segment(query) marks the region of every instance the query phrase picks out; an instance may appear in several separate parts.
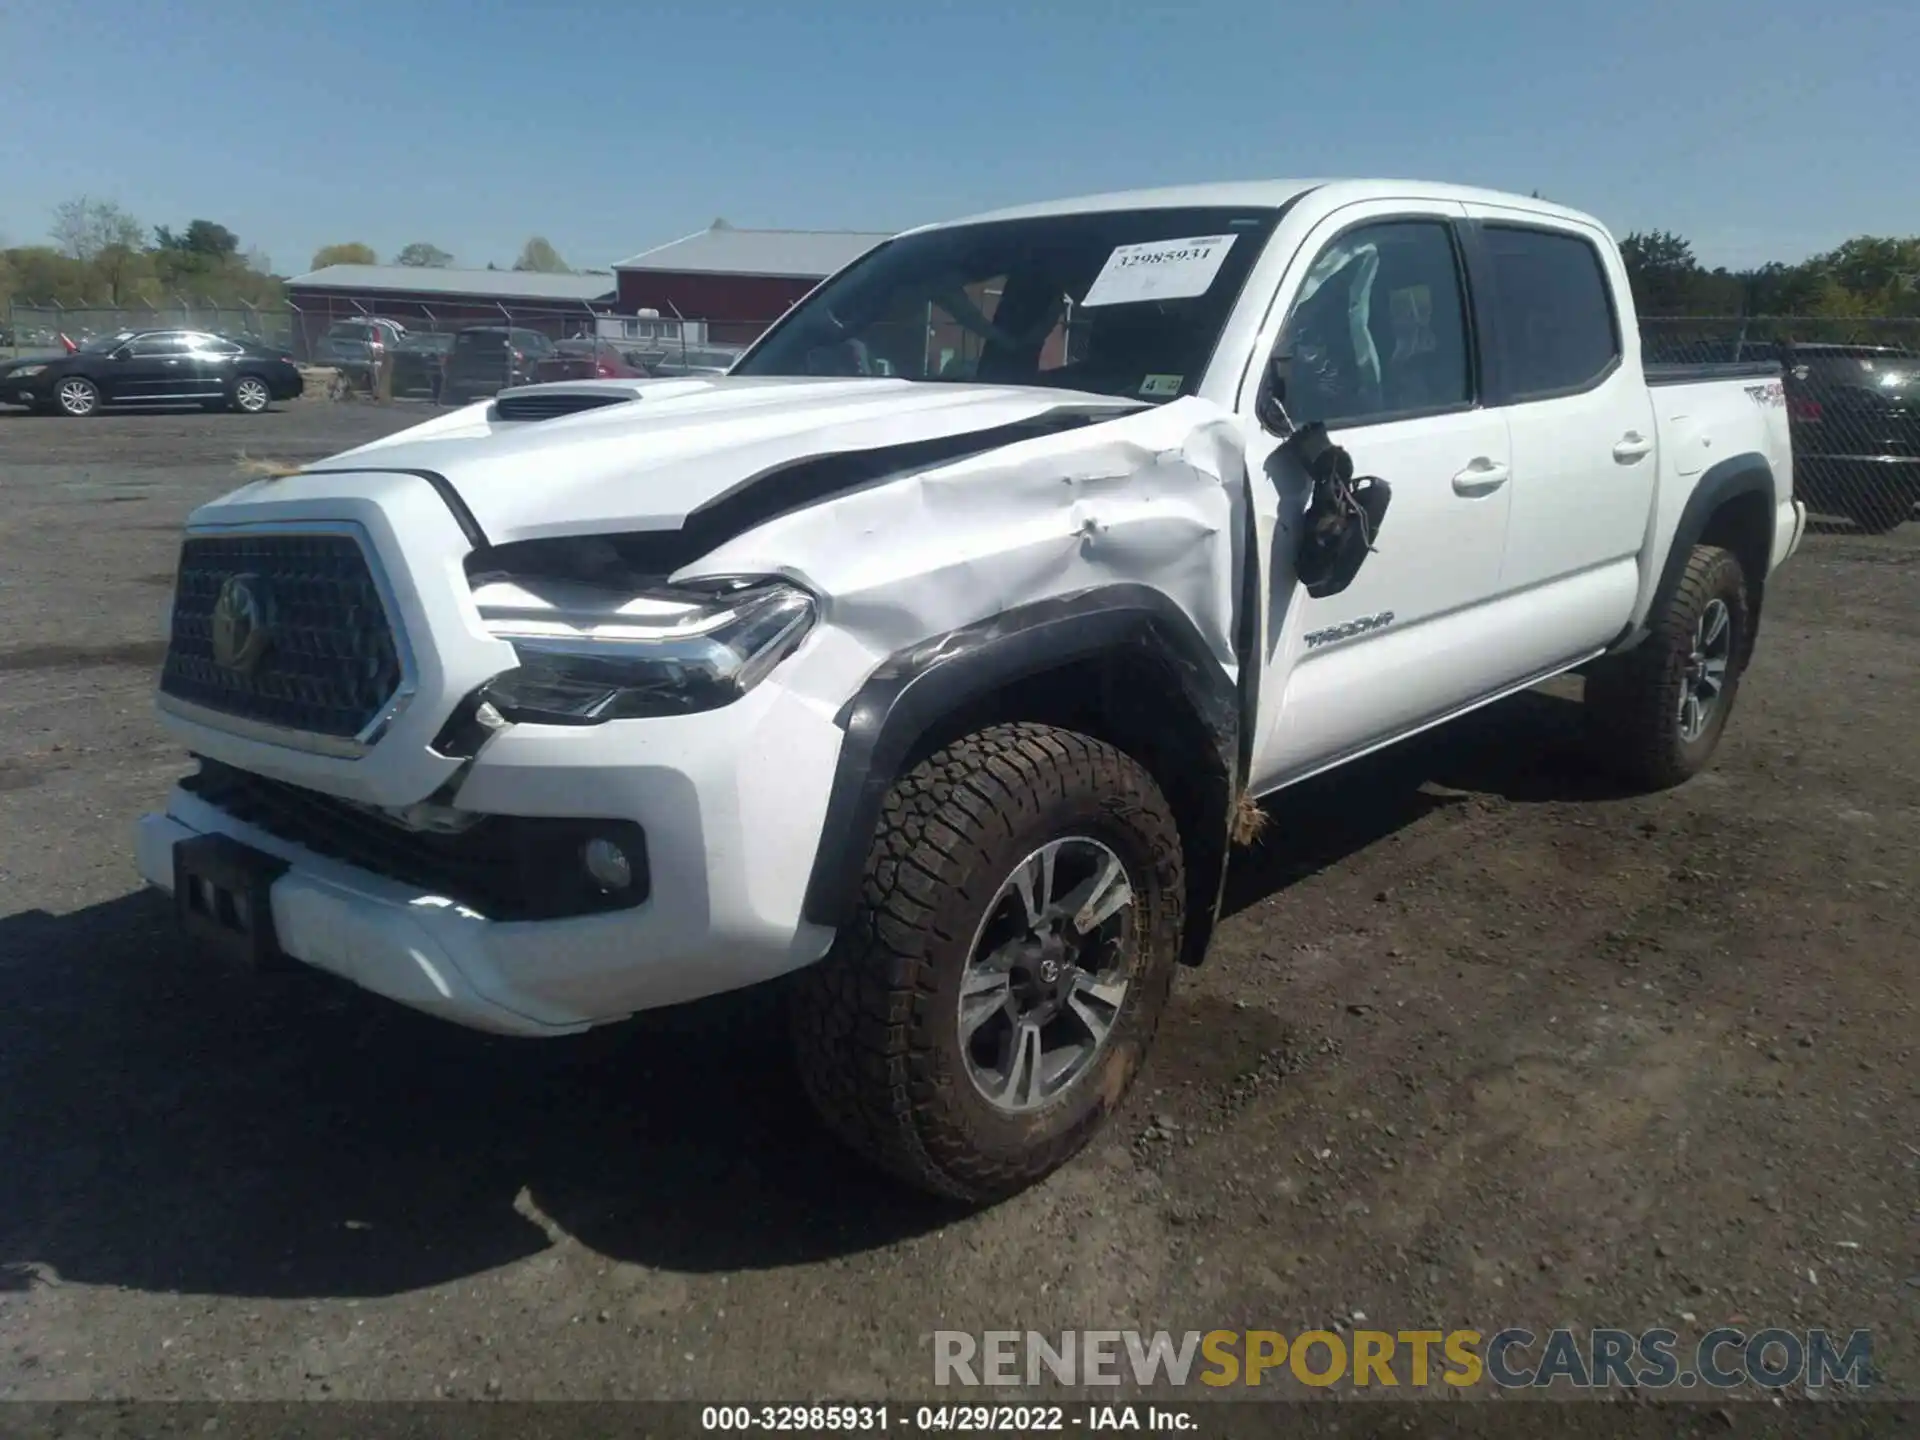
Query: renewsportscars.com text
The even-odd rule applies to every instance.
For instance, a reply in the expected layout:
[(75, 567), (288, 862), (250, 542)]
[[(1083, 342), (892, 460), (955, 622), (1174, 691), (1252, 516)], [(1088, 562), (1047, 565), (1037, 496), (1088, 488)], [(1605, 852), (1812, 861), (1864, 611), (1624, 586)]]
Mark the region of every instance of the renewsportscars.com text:
[(1465, 1388), (1489, 1383), (1502, 1388), (1732, 1388), (1749, 1383), (1773, 1390), (1802, 1381), (1811, 1389), (1839, 1383), (1863, 1391), (1873, 1382), (1869, 1333), (1763, 1329), (1751, 1333), (1728, 1327), (1714, 1330), (1687, 1346), (1673, 1330), (1551, 1330), (1541, 1334), (1514, 1327), (1487, 1334), (1472, 1330), (1242, 1331), (1139, 1332), (1118, 1330), (933, 1332), (934, 1380), (939, 1386), (1138, 1385), (1258, 1386), (1265, 1384), (1423, 1389), (1433, 1384)]

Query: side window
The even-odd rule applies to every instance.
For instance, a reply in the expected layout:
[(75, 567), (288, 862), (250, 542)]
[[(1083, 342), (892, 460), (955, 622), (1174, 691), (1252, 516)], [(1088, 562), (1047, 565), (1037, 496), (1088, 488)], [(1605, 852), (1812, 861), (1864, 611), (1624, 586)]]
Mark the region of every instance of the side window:
[(188, 341), (180, 335), (166, 334), (145, 336), (133, 341), (129, 348), (132, 355), (136, 357), (173, 356), (188, 354)]
[(1284, 327), (1281, 350), (1291, 356), (1285, 407), (1296, 423), (1360, 424), (1466, 405), (1474, 399), (1473, 370), (1461, 270), (1450, 225), (1441, 220), (1397, 220), (1359, 227), (1339, 237), (1317, 257)]
[(1492, 298), (1507, 386), (1516, 402), (1591, 388), (1611, 370), (1623, 354), (1609, 285), (1599, 252), (1590, 241), (1570, 233), (1490, 224), (1482, 231), (1491, 266), (1494, 294)]

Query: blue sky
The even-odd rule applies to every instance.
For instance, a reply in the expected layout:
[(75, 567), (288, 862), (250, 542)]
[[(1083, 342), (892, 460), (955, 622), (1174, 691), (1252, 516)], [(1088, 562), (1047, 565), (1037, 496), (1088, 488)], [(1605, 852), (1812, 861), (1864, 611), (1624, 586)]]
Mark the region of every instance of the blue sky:
[(724, 217), (739, 226), (887, 229), (1056, 194), (1193, 180), (1340, 174), (1418, 176), (1532, 191), (1596, 213), (1616, 229), (1673, 228), (1710, 264), (1801, 258), (1857, 232), (1920, 234), (1915, 148), (1920, 136), (1920, 3), (1718, 0), (1294, 4), (1064, 0), (633, 4), (516, 0), (268, 0), (95, 0), (73, 5), (0, 0), (0, 236), (13, 245), (43, 240), (54, 204), (80, 193), (116, 200), (149, 224), (214, 218), (296, 274), (321, 243), (359, 238), (386, 256), (410, 240), (437, 242), (465, 264), (509, 263), (528, 234), (545, 233), (575, 265), (601, 265)]

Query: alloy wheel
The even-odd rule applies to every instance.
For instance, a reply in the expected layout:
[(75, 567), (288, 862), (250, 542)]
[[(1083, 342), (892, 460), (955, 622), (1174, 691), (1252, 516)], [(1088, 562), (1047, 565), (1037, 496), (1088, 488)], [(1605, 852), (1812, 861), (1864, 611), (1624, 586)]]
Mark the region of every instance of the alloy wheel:
[(1691, 650), (1684, 663), (1677, 718), (1682, 742), (1692, 744), (1708, 731), (1723, 696), (1731, 658), (1732, 638), (1731, 614), (1724, 600), (1715, 598), (1704, 607), (1695, 627)]
[(98, 404), (98, 392), (91, 382), (75, 377), (62, 381), (57, 390), (58, 403), (65, 413), (75, 416), (84, 416), (92, 413)]
[(1090, 1070), (1106, 1047), (1127, 996), (1134, 938), (1134, 886), (1121, 860), (1107, 845), (1088, 837), (1073, 836), (1051, 842), (1026, 857), (998, 889), (974, 940), (960, 984), (958, 1007), (959, 1037), (968, 1075), (979, 1094), (1000, 1111), (1015, 1114), (1033, 1111), (1055, 1100)]

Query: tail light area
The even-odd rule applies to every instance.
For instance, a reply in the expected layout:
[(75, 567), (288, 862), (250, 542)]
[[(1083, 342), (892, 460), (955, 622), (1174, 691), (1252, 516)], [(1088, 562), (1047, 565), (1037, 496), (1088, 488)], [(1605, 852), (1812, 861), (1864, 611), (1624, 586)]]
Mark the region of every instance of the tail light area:
[(1803, 397), (1789, 398), (1788, 408), (1790, 420), (1805, 423), (1819, 423), (1823, 417), (1823, 408), (1820, 402)]

